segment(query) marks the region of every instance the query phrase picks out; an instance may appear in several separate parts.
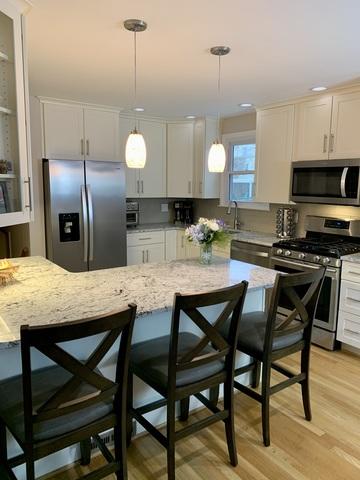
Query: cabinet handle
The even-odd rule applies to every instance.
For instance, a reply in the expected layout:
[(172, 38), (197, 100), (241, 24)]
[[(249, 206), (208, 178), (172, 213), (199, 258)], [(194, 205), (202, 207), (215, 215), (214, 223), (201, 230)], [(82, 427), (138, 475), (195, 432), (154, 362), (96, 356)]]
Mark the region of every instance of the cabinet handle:
[(144, 183), (142, 179), (141, 182), (141, 193), (144, 193)]
[(137, 191), (138, 195), (140, 192), (140, 182), (141, 181), (137, 180)]
[(202, 181), (200, 181), (199, 184), (199, 193), (202, 194), (203, 193), (202, 188)]
[(330, 136), (329, 151), (331, 154), (334, 150), (334, 136), (333, 132)]
[(29, 204), (25, 205), (25, 208), (29, 208), (31, 212), (32, 210), (32, 205), (31, 188), (31, 184), (30, 177), (27, 177), (26, 181), (25, 179), (23, 183), (28, 185), (28, 192)]
[(89, 140), (88, 138), (86, 141), (86, 155), (88, 156), (90, 155)]
[(145, 256), (145, 252), (143, 249), (142, 254), (142, 263), (145, 263), (145, 259), (144, 261)]
[(151, 237), (145, 237), (143, 238), (139, 238), (140, 241), (151, 240)]
[(190, 179), (188, 182), (188, 193), (191, 194), (191, 183), (192, 183)]
[(357, 299), (349, 296), (345, 298), (347, 298), (347, 299), (357, 303), (360, 303), (360, 299)]
[(82, 139), (80, 140), (81, 148), (81, 156), (85, 155), (84, 154), (84, 140)]
[(326, 134), (324, 134), (323, 141), (323, 153), (326, 153), (327, 149), (328, 135)]
[(149, 250), (146, 250), (147, 254), (147, 259), (146, 260), (148, 264), (149, 261)]

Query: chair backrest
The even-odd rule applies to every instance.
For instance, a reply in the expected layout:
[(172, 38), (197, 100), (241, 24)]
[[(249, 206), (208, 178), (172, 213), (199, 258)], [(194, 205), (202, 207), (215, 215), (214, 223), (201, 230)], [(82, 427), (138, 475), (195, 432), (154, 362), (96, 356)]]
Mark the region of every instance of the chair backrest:
[[(24, 324), (21, 328), (21, 343), (23, 382), (25, 437), (27, 442), (32, 442), (34, 425), (75, 412), (79, 412), (83, 409), (110, 399), (114, 402), (114, 406), (125, 399), (131, 341), (137, 306), (130, 303), (126, 309), (105, 315), (77, 321), (60, 323), (48, 326), (30, 327)], [(61, 371), (67, 373), (63, 384), (45, 400), (38, 405), (34, 397), (32, 377), (37, 370), (32, 370), (31, 361), (31, 349), (36, 349), (51, 360), (55, 365), (61, 367)], [(98, 334), (100, 339), (96, 347), (87, 359), (79, 359), (62, 348), (60, 344), (86, 338)], [(120, 336), (120, 341), (117, 351), (115, 379), (111, 380), (100, 373), (97, 367)], [(80, 385), (87, 388), (79, 389)]]
[[(233, 368), (239, 331), (239, 321), (241, 316), (248, 283), (244, 281), (233, 286), (205, 293), (188, 295), (175, 294), (171, 330), (171, 338), (169, 352), (169, 369), (168, 376), (169, 380), (168, 389), (175, 388), (177, 372), (199, 367), (221, 359), (225, 361), (224, 368), (229, 371)], [(180, 357), (178, 353), (179, 339), (180, 317), (183, 311), (203, 334), (195, 346)], [(225, 304), (225, 305), (217, 319), (212, 324), (198, 308), (215, 306)], [(230, 317), (230, 323), (226, 336), (222, 328)], [(204, 352), (204, 348), (209, 345), (213, 348), (211, 352)]]
[[(271, 351), (274, 337), (279, 337), (303, 332), (302, 339), (310, 343), (312, 327), (318, 300), (324, 277), (325, 269), (320, 267), (320, 268), (310, 272), (305, 272), (285, 275), (281, 273), (277, 275), (270, 302), (269, 312), (266, 330), (264, 350)], [(286, 297), (287, 308), (285, 313), (280, 301)]]

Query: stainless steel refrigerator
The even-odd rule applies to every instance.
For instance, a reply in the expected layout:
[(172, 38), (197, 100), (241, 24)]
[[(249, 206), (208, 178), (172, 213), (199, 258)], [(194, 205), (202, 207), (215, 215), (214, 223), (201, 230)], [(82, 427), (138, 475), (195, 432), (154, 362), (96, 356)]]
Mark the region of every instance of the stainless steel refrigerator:
[(60, 160), (43, 159), (43, 166), (47, 258), (69, 271), (76, 272), (122, 266), (126, 266), (126, 206), (125, 173), (124, 163), (116, 162)]

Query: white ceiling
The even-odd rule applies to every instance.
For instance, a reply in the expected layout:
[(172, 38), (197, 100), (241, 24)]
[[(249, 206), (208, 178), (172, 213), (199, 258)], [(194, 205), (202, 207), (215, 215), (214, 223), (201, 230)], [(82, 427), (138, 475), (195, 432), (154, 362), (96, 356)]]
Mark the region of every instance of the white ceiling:
[(124, 29), (122, 23), (126, 18), (140, 18), (148, 22), (148, 30), (138, 35), (138, 104), (145, 107), (146, 113), (159, 116), (211, 115), (217, 112), (216, 84), (217, 80), (217, 58), (209, 54), (209, 48), (216, 45), (231, 46), (231, 53), (222, 60), (222, 83), (221, 116), (240, 113), (239, 102), (251, 102), (259, 106), (308, 93), (309, 87), (316, 85), (334, 85), (360, 77), (360, 47), (359, 34), (360, 0), (188, 0), (34, 0), (34, 6), (28, 15), (28, 37), (30, 89), (31, 94), (123, 107), (127, 110), (132, 108), (133, 35)]

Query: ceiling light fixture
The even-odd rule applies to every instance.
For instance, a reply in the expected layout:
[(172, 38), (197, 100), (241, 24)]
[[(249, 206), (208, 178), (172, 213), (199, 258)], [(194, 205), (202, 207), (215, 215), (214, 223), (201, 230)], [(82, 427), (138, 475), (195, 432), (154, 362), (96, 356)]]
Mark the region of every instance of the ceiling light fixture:
[(220, 173), (224, 172), (225, 167), (226, 163), (226, 154), (225, 149), (223, 145), (219, 140), (220, 136), (220, 115), (221, 73), (221, 57), (228, 54), (230, 52), (230, 48), (225, 46), (217, 46), (210, 49), (211, 54), (218, 56), (218, 110), (217, 121), (218, 137), (211, 146), (208, 157), (208, 168), (209, 172)]
[(146, 110), (142, 107), (135, 107), (133, 110), (136, 112), (143, 112)]
[(239, 107), (244, 108), (248, 108), (253, 107), (253, 104), (251, 103), (241, 103), (240, 102)]
[(188, 115), (184, 118), (189, 119), (194, 119), (197, 117), (194, 115)]
[(148, 24), (142, 20), (134, 19), (129, 19), (124, 22), (124, 27), (129, 31), (134, 33), (134, 112), (135, 110), (134, 121), (135, 125), (134, 130), (130, 132), (129, 136), (126, 143), (125, 156), (126, 163), (129, 168), (144, 168), (146, 163), (146, 145), (143, 137), (136, 127), (137, 121), (135, 112), (140, 111), (135, 105), (137, 104), (137, 50), (136, 37), (137, 33), (146, 30)]
[(323, 86), (314, 86), (316, 87), (312, 87), (310, 90), (315, 92), (319, 92), (327, 90), (327, 87)]

